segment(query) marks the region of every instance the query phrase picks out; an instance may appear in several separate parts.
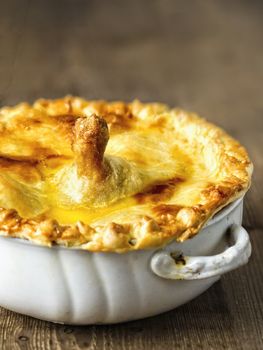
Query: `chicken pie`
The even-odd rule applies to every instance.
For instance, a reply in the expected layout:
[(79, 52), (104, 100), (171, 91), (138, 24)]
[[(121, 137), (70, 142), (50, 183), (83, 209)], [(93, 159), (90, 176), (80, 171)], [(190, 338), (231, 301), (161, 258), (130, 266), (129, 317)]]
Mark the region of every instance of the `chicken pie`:
[(38, 100), (32, 105), (25, 103), (12, 107), (5, 107), (0, 110), (0, 235), (30, 240), (41, 245), (54, 245), (73, 246), (92, 251), (122, 252), (163, 246), (173, 240), (181, 242), (196, 235), (206, 222), (223, 207), (244, 194), (250, 183), (252, 165), (244, 148), (221, 129), (194, 114), (178, 109), (173, 109), (158, 103), (89, 101), (76, 97), (69, 96), (58, 100)]

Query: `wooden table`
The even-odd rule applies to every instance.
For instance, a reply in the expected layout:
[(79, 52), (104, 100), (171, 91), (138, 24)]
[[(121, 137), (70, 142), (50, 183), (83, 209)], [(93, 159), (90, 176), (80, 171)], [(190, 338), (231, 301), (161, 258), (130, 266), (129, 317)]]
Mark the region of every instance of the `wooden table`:
[(162, 315), (135, 322), (111, 326), (72, 327), (48, 323), (0, 309), (0, 349), (127, 349), (131, 350), (144, 349), (263, 349), (263, 193), (262, 189), (263, 161), (263, 1), (208, 0), (176, 1), (171, 0), (139, 1), (94, 1), (36, 1), (10, 0), (0, 2), (0, 105), (13, 104), (23, 100), (31, 101), (39, 97), (58, 97), (69, 93), (90, 98), (121, 99), (128, 100), (139, 98), (145, 101), (161, 101), (193, 110), (223, 127), (247, 147), (255, 166), (253, 185), (246, 198), (244, 218), (244, 225), (250, 232), (253, 245), (253, 255), (248, 265), (226, 275), (204, 294), (186, 305)]

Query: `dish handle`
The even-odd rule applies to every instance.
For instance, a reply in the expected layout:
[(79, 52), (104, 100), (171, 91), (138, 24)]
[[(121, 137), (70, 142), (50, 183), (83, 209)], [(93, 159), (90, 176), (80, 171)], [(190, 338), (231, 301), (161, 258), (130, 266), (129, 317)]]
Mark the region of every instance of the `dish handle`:
[(160, 251), (156, 252), (152, 257), (151, 262), (151, 268), (154, 273), (160, 277), (167, 279), (180, 280), (189, 280), (204, 279), (221, 275), (247, 263), (251, 253), (251, 245), (248, 233), (242, 226), (236, 225), (235, 224), (230, 227), (230, 240), (234, 243), (223, 252), (219, 254), (211, 256), (185, 256), (181, 253), (176, 252)]

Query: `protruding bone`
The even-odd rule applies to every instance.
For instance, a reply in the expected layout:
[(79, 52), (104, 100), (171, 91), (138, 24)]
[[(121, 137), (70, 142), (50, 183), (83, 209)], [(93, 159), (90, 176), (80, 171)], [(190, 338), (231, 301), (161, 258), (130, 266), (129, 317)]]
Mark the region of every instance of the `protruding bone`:
[(75, 124), (73, 144), (72, 148), (75, 155), (75, 159), (77, 166), (78, 176), (85, 176), (96, 181), (101, 181), (106, 177), (109, 170), (105, 161), (104, 160), (104, 154), (109, 138), (109, 133), (107, 123), (102, 117), (92, 114), (91, 116), (78, 118)]

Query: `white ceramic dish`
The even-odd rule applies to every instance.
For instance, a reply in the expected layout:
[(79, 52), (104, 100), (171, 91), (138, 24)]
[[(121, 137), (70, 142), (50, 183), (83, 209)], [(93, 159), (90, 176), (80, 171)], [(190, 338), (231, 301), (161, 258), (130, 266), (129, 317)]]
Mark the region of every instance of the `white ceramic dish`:
[[(123, 254), (111, 253), (93, 253), (77, 249), (58, 247), (49, 248), (36, 245), (23, 240), (1, 237), (0, 242), (1, 282), (0, 287), (0, 305), (14, 311), (48, 321), (72, 324), (85, 324), (114, 323), (138, 319), (158, 314), (172, 309), (189, 301), (206, 290), (224, 273), (246, 263), (251, 253), (251, 247), (248, 234), (241, 225), (243, 199), (239, 199), (222, 210), (212, 219), (208, 223), (196, 237), (181, 244), (175, 242), (160, 250), (150, 250), (131, 252)], [(182, 252), (184, 257), (173, 259), (170, 252)], [(232, 239), (232, 246), (226, 248), (226, 237)]]

